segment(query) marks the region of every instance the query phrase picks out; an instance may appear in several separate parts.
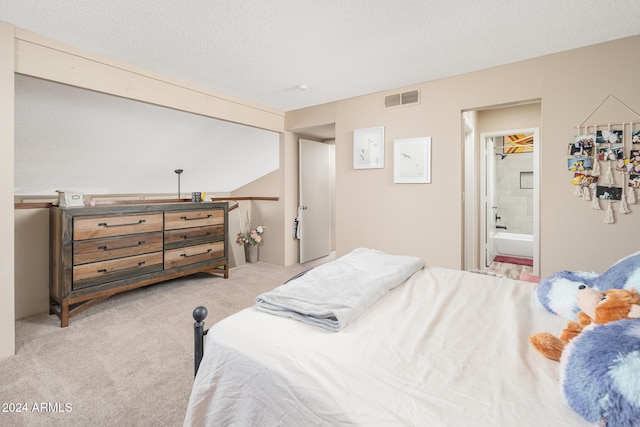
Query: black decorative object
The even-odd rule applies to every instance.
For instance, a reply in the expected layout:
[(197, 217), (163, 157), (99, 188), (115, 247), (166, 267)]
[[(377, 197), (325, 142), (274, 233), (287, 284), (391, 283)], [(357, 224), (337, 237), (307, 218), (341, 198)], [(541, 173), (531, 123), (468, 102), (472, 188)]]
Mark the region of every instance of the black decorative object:
[(177, 169), (174, 171), (178, 176), (178, 199), (180, 199), (180, 176), (183, 172), (183, 169)]

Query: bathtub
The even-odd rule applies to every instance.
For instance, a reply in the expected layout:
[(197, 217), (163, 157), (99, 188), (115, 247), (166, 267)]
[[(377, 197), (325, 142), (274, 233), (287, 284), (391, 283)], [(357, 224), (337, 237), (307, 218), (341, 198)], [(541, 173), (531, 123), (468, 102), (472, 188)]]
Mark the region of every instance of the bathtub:
[(533, 235), (522, 234), (502, 232), (497, 232), (494, 236), (494, 249), (495, 255), (511, 256), (529, 258), (533, 259)]

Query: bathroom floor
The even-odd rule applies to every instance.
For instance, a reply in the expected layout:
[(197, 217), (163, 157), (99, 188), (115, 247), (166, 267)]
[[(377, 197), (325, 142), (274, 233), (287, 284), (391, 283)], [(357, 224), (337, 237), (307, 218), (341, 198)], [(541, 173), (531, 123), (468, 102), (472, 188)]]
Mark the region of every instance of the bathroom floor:
[(519, 265), (495, 261), (490, 265), (489, 270), (496, 271), (496, 274), (501, 274), (505, 277), (508, 277), (514, 279), (519, 279), (521, 274), (532, 274), (532, 267), (523, 265)]
[(523, 265), (511, 264), (512, 263), (499, 262), (493, 261), (491, 265), (487, 269), (476, 271), (476, 273), (493, 275), (505, 277), (518, 280), (521, 274), (530, 275), (532, 274), (532, 267)]

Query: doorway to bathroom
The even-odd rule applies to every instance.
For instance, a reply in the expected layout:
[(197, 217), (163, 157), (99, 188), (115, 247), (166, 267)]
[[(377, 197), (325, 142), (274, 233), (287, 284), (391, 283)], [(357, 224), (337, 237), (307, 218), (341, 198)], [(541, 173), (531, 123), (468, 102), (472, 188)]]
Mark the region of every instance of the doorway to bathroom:
[(535, 129), (519, 129), (486, 133), (481, 134), (484, 162), (481, 166), (484, 186), (482, 191), (483, 199), (482, 224), (480, 241), (482, 242), (481, 256), (484, 268), (489, 268), (494, 261), (534, 267), (536, 235), (535, 225), (537, 221), (537, 194), (535, 156), (539, 130)]
[(492, 270), (504, 263), (527, 267), (526, 271), (535, 275), (539, 274), (539, 149), (540, 101), (463, 112), (465, 165), (464, 216), (464, 269), (472, 271)]

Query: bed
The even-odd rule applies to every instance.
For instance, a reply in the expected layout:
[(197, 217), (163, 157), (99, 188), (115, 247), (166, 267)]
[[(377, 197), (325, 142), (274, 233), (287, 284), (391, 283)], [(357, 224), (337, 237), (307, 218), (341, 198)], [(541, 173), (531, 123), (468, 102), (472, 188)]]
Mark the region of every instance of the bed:
[(418, 426), (509, 426), (517, 425), (580, 426), (588, 424), (569, 408), (563, 400), (560, 388), (558, 363), (544, 358), (530, 347), (528, 336), (540, 331), (560, 332), (566, 321), (545, 311), (535, 300), (535, 284), (433, 266), (424, 266), (398, 285), (387, 291), (348, 325), (337, 332), (253, 308), (245, 309), (215, 324), (208, 332), (203, 357), (197, 372), (183, 425), (260, 426), (380, 426), (395, 425)]

